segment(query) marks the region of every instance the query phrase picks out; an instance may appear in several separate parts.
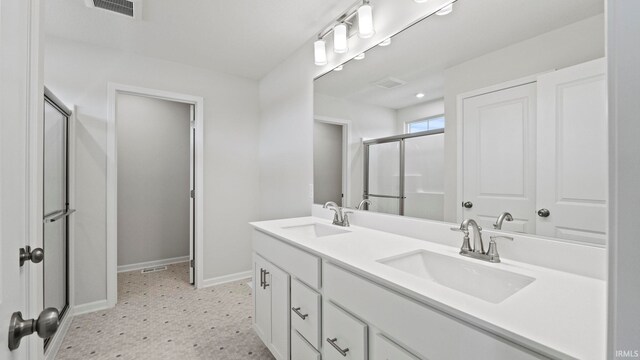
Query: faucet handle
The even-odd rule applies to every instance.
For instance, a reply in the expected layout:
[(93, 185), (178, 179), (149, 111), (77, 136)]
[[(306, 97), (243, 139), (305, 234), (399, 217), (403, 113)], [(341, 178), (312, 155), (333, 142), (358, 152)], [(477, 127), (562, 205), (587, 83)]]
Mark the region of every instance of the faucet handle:
[(505, 236), (490, 236), (490, 240), (488, 249), (486, 254), (488, 255), (489, 259), (490, 262), (497, 263), (501, 262), (499, 254), (497, 249), (497, 245), (495, 241), (497, 239), (503, 239), (513, 241), (514, 239), (513, 237)]

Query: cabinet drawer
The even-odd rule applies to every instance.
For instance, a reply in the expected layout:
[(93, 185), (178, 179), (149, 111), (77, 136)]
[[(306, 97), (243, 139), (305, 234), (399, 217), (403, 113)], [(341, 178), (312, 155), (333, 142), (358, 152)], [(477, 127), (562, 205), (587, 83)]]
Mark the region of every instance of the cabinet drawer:
[(321, 295), (317, 293), (296, 279), (291, 282), (291, 322), (292, 332), (297, 331), (312, 345), (318, 350), (320, 347), (320, 329), (321, 307)]
[(419, 360), (419, 359), (392, 341), (382, 334), (378, 333), (375, 338), (375, 353), (374, 360)]
[(334, 304), (330, 302), (325, 302), (323, 319), (324, 329), (324, 341), (323, 345), (324, 349), (324, 358), (327, 360), (339, 360), (343, 359), (360, 360), (367, 360), (367, 325)]
[(321, 275), (321, 260), (320, 258), (295, 247), (262, 232), (255, 230), (253, 233), (253, 247), (254, 251), (266, 259), (315, 289), (320, 289), (321, 283), (320, 279)]
[(291, 360), (320, 360), (321, 358), (320, 354), (296, 331), (292, 329), (291, 348)]

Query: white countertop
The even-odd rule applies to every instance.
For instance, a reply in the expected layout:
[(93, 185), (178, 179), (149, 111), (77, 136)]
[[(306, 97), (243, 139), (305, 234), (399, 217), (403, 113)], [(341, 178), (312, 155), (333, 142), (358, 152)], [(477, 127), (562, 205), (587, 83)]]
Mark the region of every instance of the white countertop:
[[(560, 358), (605, 359), (606, 323), (606, 281), (545, 268), (503, 258), (501, 263), (495, 264), (459, 256), (459, 248), (356, 226), (345, 228), (349, 233), (320, 237), (304, 236), (283, 227), (319, 223), (330, 225), (331, 221), (315, 217), (305, 217), (251, 223), (257, 229), (319, 256), (382, 285), (506, 338), (521, 345), (550, 356)], [(376, 261), (378, 260), (420, 249), (426, 250), (536, 278), (535, 281), (497, 305), (407, 273)]]

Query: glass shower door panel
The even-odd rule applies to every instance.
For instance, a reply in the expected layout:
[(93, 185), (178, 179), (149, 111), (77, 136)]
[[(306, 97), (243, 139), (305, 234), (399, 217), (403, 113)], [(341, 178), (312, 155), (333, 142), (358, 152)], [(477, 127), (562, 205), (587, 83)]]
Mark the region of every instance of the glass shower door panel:
[(392, 142), (388, 143), (374, 144), (369, 146), (369, 177), (368, 190), (369, 194), (393, 196), (399, 196), (400, 144), (399, 142)]
[(45, 100), (44, 115), (44, 162), (43, 167), (44, 173), (43, 192), (44, 201), (43, 206), (44, 211), (43, 248), (45, 253), (44, 266), (44, 307), (54, 307), (62, 313), (67, 303), (67, 217), (56, 218), (67, 211), (67, 126), (68, 118)]
[(405, 191), (404, 214), (408, 216), (436, 220), (444, 220), (444, 133), (405, 139)]

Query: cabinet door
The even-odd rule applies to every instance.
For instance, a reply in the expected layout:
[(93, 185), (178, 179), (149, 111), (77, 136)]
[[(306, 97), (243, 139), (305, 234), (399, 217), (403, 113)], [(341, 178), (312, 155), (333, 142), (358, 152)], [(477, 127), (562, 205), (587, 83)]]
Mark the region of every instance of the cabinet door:
[(375, 336), (376, 348), (376, 352), (374, 360), (418, 360), (418, 358), (413, 355), (403, 348), (383, 335), (379, 333)]
[(539, 104), (538, 137), (537, 205), (538, 209), (549, 209), (549, 215), (545, 217), (537, 216), (537, 234), (595, 244), (604, 245), (606, 240), (608, 188), (608, 149), (606, 64), (603, 58), (542, 75), (538, 79)]
[(259, 256), (254, 253), (254, 274), (253, 281), (254, 287), (253, 291), (254, 305), (254, 329), (258, 335), (265, 344), (269, 344), (271, 340), (271, 288), (269, 287), (264, 288), (261, 284), (264, 277), (264, 272), (267, 271), (267, 262)]
[(302, 335), (296, 331), (292, 329), (291, 357), (292, 360), (320, 360), (320, 354), (306, 341)]
[(344, 359), (357, 360), (364, 360), (368, 359), (367, 346), (367, 325), (331, 302), (324, 302), (323, 322), (325, 343), (323, 344), (325, 360), (340, 360)]
[(276, 359), (281, 360), (289, 360), (290, 338), (290, 275), (269, 263), (266, 278), (266, 282), (265, 286), (270, 289), (271, 295), (271, 337), (269, 347)]

